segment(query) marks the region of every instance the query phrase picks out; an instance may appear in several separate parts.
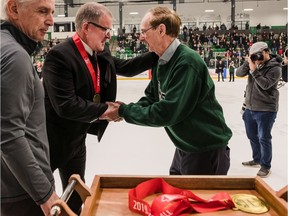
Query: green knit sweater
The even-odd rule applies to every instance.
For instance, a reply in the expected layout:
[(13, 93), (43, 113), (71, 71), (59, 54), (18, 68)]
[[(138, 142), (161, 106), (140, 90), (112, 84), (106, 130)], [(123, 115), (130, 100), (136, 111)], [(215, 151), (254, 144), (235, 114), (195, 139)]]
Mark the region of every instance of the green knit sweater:
[(215, 96), (215, 88), (214, 83), (210, 76), (206, 65), (197, 53), (181, 43), (168, 63), (161, 65), (152, 69), (152, 79), (144, 92), (146, 96), (141, 98), (137, 103), (124, 104), (120, 106), (119, 113), (124, 118), (126, 122), (138, 125), (156, 127), (164, 127), (170, 138), (177, 148), (189, 152), (203, 152), (225, 147), (233, 134), (225, 122), (222, 109)]

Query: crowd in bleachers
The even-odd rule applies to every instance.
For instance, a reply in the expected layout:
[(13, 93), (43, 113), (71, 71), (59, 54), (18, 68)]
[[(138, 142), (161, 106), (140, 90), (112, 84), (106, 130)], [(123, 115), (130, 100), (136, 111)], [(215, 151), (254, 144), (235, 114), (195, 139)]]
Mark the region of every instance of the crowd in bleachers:
[(42, 70), (44, 62), (46, 55), (52, 47), (61, 42), (59, 39), (55, 38), (54, 39), (45, 41), (42, 44), (42, 46), (39, 52), (34, 56), (33, 57), (33, 63), (34, 67), (40, 78), (42, 78)]
[[(181, 33), (179, 36), (180, 41), (199, 53), (209, 68), (215, 68), (217, 61), (222, 60), (225, 62), (225, 67), (229, 67), (228, 66), (232, 60), (235, 64), (235, 68), (236, 68), (243, 63), (251, 45), (258, 41), (266, 41), (271, 51), (271, 54), (283, 56), (283, 53), (287, 45), (287, 29), (284, 28), (283, 31), (276, 31), (266, 26), (262, 27), (258, 24), (254, 33), (249, 29), (249, 25), (246, 24), (245, 30), (238, 30), (235, 26), (227, 29), (224, 23), (223, 25), (212, 27), (207, 27), (204, 25), (201, 30), (197, 27), (193, 29), (185, 26), (181, 29)], [(131, 58), (140, 54), (148, 51), (147, 45), (139, 40), (140, 34), (136, 27), (131, 30), (133, 31), (119, 34), (116, 39), (113, 36), (111, 40), (116, 40), (116, 48), (111, 46), (111, 50), (112, 54), (119, 58)], [(61, 40), (55, 38), (46, 42), (42, 49), (35, 58), (34, 65), (35, 63), (35, 69), (41, 74), (44, 59), (48, 51)], [(110, 44), (115, 44), (115, 41), (110, 41)]]
[[(194, 29), (185, 27), (184, 25), (179, 38), (181, 42), (198, 52), (203, 59), (210, 68), (215, 68), (216, 60), (220, 58), (224, 59), (229, 65), (229, 62), (234, 61), (236, 68), (243, 63), (248, 52), (250, 46), (257, 41), (265, 41), (268, 45), (271, 51), (271, 54), (283, 56), (283, 52), (287, 44), (287, 32), (285, 28), (280, 32), (275, 33), (272, 29), (267, 28), (266, 26), (261, 28), (259, 23), (256, 28), (257, 30), (253, 35), (249, 29), (240, 32), (235, 26), (227, 30), (226, 25), (217, 26), (213, 28), (204, 26), (202, 31), (197, 28)], [(139, 54), (147, 51), (147, 47), (143, 43), (139, 41), (140, 34), (135, 31), (130, 33), (123, 34), (119, 34), (117, 38), (118, 46), (116, 49), (116, 53), (118, 56), (133, 57), (133, 54)], [(246, 25), (246, 29), (250, 27)]]

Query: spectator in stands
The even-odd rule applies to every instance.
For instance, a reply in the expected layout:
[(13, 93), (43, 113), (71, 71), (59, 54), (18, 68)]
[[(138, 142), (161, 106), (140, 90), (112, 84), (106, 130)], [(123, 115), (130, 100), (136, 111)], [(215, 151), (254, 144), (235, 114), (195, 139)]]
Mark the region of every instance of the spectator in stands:
[(142, 31), (140, 39), (148, 43), (151, 50), (158, 54), (160, 58), (157, 66), (153, 67), (152, 72), (152, 78), (145, 91), (145, 95), (136, 103), (125, 104), (121, 103), (108, 103), (111, 108), (111, 113), (108, 112), (101, 117), (113, 120), (122, 117), (129, 123), (145, 126), (160, 127), (164, 127), (169, 136), (176, 147), (175, 154), (170, 169), (170, 175), (226, 175), (230, 165), (229, 149), (227, 145), (232, 133), (225, 122), (222, 109), (215, 96), (215, 88), (214, 83), (210, 76), (206, 65), (197, 53), (179, 42), (178, 38), (181, 23), (180, 19), (176, 12), (166, 7), (157, 7), (150, 10), (144, 17), (141, 22), (141, 27)]
[(215, 45), (219, 45), (219, 41), (218, 34), (215, 32), (213, 35), (213, 43), (214, 47)]
[(279, 41), (279, 44), (283, 47), (285, 47), (287, 44), (287, 33), (281, 32), (278, 37)]
[(273, 54), (277, 54), (277, 52), (279, 45), (278, 41), (275, 40), (277, 39), (274, 39), (271, 44), (271, 46), (270, 44), (271, 50)]
[(191, 37), (189, 36), (193, 34), (193, 30), (191, 26), (190, 25), (188, 32), (189, 37)]
[(183, 32), (182, 31), (183, 42), (186, 43), (187, 43), (188, 39), (187, 41), (188, 35), (188, 29), (186, 25), (185, 24), (182, 30)]
[(258, 42), (259, 40), (257, 33), (256, 35), (255, 33), (252, 37), (252, 44)]
[(235, 24), (233, 24), (230, 29), (231, 30), (238, 30), (238, 26)]
[(205, 41), (205, 33), (203, 32), (200, 34), (199, 41), (201, 44), (202, 45), (204, 45)]
[(267, 39), (267, 35), (266, 31), (263, 31), (261, 35), (262, 36), (261, 41), (266, 41)]
[(225, 24), (223, 22), (220, 26), (221, 31), (222, 30), (226, 30), (227, 29)]
[(245, 30), (249, 30), (249, 23), (248, 20), (245, 24)]
[(281, 43), (280, 42), (280, 46), (279, 46), (277, 54), (280, 56), (284, 55), (283, 54), (283, 48)]
[(188, 30), (187, 26), (185, 24), (182, 29), (183, 32)]
[[(153, 53), (147, 53), (133, 59), (127, 60), (123, 60), (112, 57), (108, 47), (105, 43), (106, 40), (111, 38), (111, 31), (113, 18), (111, 13), (107, 7), (95, 2), (90, 2), (83, 5), (78, 9), (75, 20), (76, 32), (72, 38), (68, 38), (63, 42), (53, 47), (49, 52), (44, 63), (43, 80), (45, 91), (45, 100), (48, 136), (50, 147), (51, 168), (54, 172), (58, 167), (60, 175), (63, 189), (68, 185), (68, 180), (72, 174), (79, 174), (82, 180), (84, 180), (86, 159), (86, 146), (85, 142), (87, 133), (97, 135), (99, 142), (108, 125), (108, 121), (100, 121), (98, 118), (109, 108), (105, 101), (114, 101), (116, 96), (116, 71), (119, 75), (130, 76), (136, 75), (152, 67), (153, 64), (157, 63), (158, 57)], [(68, 204), (74, 212), (78, 214), (82, 203), (81, 199), (77, 193), (73, 192), (68, 202)]]
[(118, 46), (121, 48), (125, 47), (124, 46), (124, 42), (126, 39), (125, 35), (121, 34), (118, 34), (117, 40), (118, 42)]
[(43, 66), (43, 62), (40, 60), (36, 61), (36, 64), (34, 66), (35, 70), (37, 73), (40, 79), (42, 79), (42, 74)]
[(133, 34), (136, 34), (137, 29), (135, 25), (133, 27)]
[(207, 28), (206, 24), (204, 24), (203, 26), (203, 30), (204, 32)]
[(269, 33), (269, 37), (270, 41), (274, 40), (274, 35), (275, 35), (273, 31), (270, 31)]
[(49, 148), (46, 130), (44, 99), (44, 90), (41, 82), (33, 66), (31, 59), (32, 55), (43, 40), (48, 28), (53, 25), (54, 0), (2, 0), (3, 11), (1, 23), (1, 48), (0, 64), (1, 66), (1, 173), (1, 216), (39, 216), (50, 215), (50, 211), (53, 204), (58, 198), (55, 192), (55, 185), (53, 174), (50, 168), (49, 155)]

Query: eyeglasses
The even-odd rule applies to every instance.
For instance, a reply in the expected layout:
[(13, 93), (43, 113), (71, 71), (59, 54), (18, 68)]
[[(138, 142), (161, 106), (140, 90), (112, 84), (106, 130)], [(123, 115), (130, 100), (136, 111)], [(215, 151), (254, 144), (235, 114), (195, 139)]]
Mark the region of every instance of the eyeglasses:
[(101, 29), (105, 31), (105, 36), (108, 36), (108, 34), (111, 34), (112, 29), (104, 27), (96, 23), (92, 22), (88, 22), (88, 24), (92, 24), (92, 25)]
[(147, 31), (148, 31), (153, 28), (156, 28), (158, 26), (152, 26), (146, 29), (141, 31), (140, 33), (141, 35), (145, 35)]

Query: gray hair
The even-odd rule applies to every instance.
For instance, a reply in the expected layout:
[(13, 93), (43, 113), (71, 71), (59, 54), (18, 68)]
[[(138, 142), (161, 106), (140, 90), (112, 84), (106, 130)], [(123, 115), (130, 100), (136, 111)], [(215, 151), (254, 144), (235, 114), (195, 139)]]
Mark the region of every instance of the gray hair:
[(103, 14), (107, 14), (111, 16), (112, 18), (112, 14), (110, 10), (106, 7), (101, 4), (94, 2), (88, 2), (80, 7), (76, 13), (75, 24), (76, 31), (78, 32), (81, 30), (83, 22), (98, 22), (100, 18)]
[[(7, 15), (7, 5), (9, 0), (1, 0), (1, 19), (7, 20), (9, 19)], [(22, 5), (26, 3), (30, 3), (35, 1), (39, 1), (37, 0), (16, 0), (14, 1), (20, 5)]]

